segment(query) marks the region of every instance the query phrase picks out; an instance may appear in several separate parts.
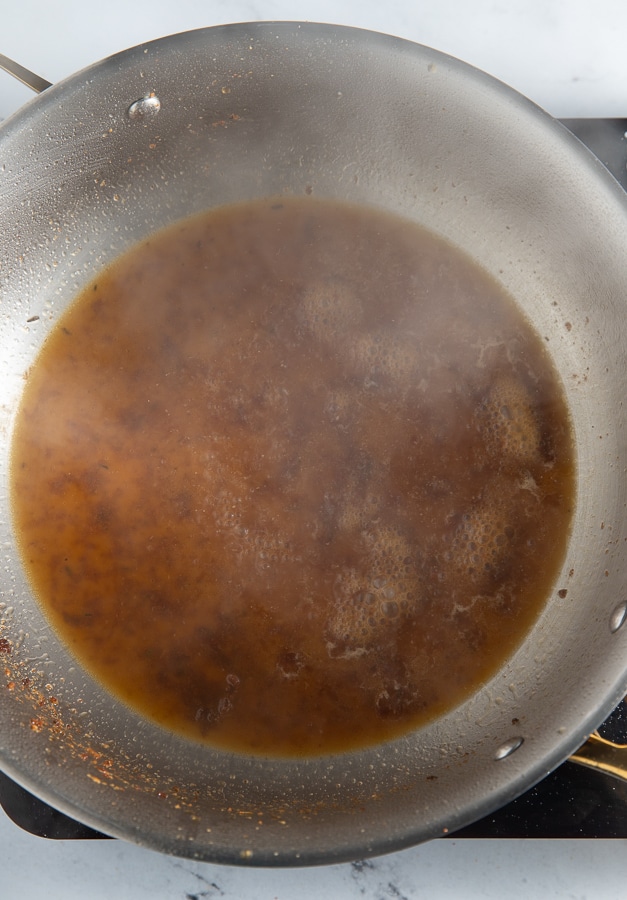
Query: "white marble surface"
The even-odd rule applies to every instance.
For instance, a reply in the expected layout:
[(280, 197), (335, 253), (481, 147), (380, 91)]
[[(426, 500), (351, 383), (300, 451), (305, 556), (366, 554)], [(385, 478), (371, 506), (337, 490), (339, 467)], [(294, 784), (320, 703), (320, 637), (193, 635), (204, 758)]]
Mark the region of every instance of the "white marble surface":
[[(627, 2), (621, 0), (373, 0), (234, 0), (107, 0), (98, 4), (77, 0), (3, 0), (0, 22), (0, 50), (53, 82), (91, 62), (136, 43), (186, 29), (227, 22), (272, 19), (316, 20), (354, 25), (396, 34), (453, 54), (509, 83), (557, 116), (627, 116)], [(440, 841), (355, 866), (343, 865), (309, 870), (256, 870), (221, 867), (172, 859), (117, 841), (50, 842), (22, 833), (0, 810), (0, 898), (45, 898), (49, 900), (116, 900), (218, 898), (229, 900), (353, 900), (417, 900), (421, 898), (561, 898), (623, 900), (627, 893), (627, 841)], [(28, 91), (0, 72), (0, 119), (5, 118), (31, 96)]]

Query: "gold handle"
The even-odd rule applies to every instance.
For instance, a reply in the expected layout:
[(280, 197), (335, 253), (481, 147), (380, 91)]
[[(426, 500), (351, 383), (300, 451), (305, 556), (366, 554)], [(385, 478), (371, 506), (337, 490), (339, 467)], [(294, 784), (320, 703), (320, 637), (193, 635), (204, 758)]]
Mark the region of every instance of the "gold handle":
[(0, 54), (0, 67), (35, 92), (40, 93), (52, 85), (52, 84), (14, 61), (5, 55)]
[(573, 762), (608, 774), (627, 782), (627, 744), (620, 744), (614, 743), (600, 736), (597, 732), (593, 732), (589, 738), (569, 759)]

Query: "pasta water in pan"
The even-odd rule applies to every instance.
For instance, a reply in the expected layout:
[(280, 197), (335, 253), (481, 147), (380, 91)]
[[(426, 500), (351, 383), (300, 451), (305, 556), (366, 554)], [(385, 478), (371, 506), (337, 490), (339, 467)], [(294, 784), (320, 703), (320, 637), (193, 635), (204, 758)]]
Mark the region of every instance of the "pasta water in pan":
[(507, 294), (466, 256), (419, 226), (381, 211), (306, 197), (257, 201), (211, 211), (155, 234), (99, 275), (59, 320), (28, 376), (12, 444), (12, 503), (24, 564), (42, 609), (78, 659), (106, 688), (149, 719), (195, 740), (249, 755), (313, 755), (359, 748), (399, 736), (458, 704), (501, 667), (523, 639), (548, 598), (565, 550), (574, 498), (574, 449), (570, 422), (560, 383), (542, 343)]

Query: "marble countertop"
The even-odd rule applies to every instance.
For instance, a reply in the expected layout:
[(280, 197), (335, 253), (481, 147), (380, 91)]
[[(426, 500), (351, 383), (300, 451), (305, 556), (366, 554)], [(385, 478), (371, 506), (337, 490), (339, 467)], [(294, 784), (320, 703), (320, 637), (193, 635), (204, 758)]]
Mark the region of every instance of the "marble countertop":
[[(90, 5), (76, 0), (22, 0), (3, 4), (0, 50), (53, 82), (102, 57), (132, 45), (178, 31), (227, 22), (278, 19), (314, 20), (359, 26), (402, 36), (453, 54), (503, 80), (558, 117), (627, 117), (627, 4), (622, 0), (407, 0), (362, 0), (358, 5), (339, 0), (122, 0)], [(318, 900), (322, 895), (337, 900), (411, 900), (434, 895), (440, 898), (580, 898), (604, 896), (604, 900), (624, 898), (627, 879), (627, 840), (443, 840), (365, 862), (303, 870), (264, 870), (223, 867), (171, 858), (119, 841), (48, 841), (23, 833), (0, 811), (0, 897), (61, 900), (114, 900), (223, 898), (234, 900)], [(0, 120), (7, 117), (31, 96), (28, 90), (0, 72)]]

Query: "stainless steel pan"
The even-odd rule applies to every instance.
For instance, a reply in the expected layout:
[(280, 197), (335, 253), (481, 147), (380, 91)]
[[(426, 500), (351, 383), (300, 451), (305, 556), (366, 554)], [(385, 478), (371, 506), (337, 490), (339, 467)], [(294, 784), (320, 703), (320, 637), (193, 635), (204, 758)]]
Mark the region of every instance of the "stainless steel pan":
[[(0, 763), (7, 773), (56, 807), (101, 830), (170, 853), (229, 863), (288, 865), (340, 861), (397, 849), (456, 829), (507, 802), (570, 756), (627, 690), (627, 509), (627, 428), (624, 405), (627, 383), (627, 202), (620, 188), (570, 134), (531, 103), (480, 72), (422, 46), (353, 29), (314, 25), (260, 23), (216, 28), (178, 35), (123, 52), (45, 90), (0, 128), (0, 541), (2, 546), (0, 660)], [(544, 339), (563, 380), (576, 432), (578, 492), (573, 532), (564, 564), (542, 617), (514, 657), (465, 704), (408, 737), (362, 752), (305, 760), (251, 759), (198, 747), (145, 722), (102, 690), (58, 642), (29, 590), (19, 560), (8, 507), (7, 465), (12, 425), (25, 374), (59, 314), (96, 272), (136, 240), (173, 220), (215, 205), (283, 192), (310, 192), (380, 206), (418, 220), (467, 251), (510, 291)]]

